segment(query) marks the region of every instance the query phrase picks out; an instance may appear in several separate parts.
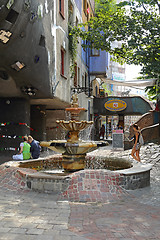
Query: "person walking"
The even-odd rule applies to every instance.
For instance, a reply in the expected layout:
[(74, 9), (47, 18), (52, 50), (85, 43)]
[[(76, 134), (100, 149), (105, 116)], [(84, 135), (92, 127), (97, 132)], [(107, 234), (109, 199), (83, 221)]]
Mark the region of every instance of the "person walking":
[(102, 139), (104, 139), (105, 131), (105, 126), (104, 123), (100, 129), (99, 137), (100, 139), (102, 135)]
[(20, 150), (18, 154), (12, 156), (13, 159), (16, 160), (27, 160), (31, 158), (30, 148), (31, 148), (30, 144), (28, 144), (28, 138), (29, 137), (25, 136), (24, 135), (23, 142), (20, 143)]
[(28, 137), (28, 141), (31, 147), (30, 151), (31, 151), (32, 158), (34, 159), (38, 159), (40, 155), (41, 146), (40, 146), (38, 141), (33, 139), (33, 137), (29, 135)]
[(140, 155), (139, 157), (140, 149), (141, 145), (139, 141), (140, 137), (141, 131), (138, 125), (136, 124), (134, 124), (133, 127), (134, 135), (133, 140), (134, 138), (134, 144), (132, 150), (131, 155), (136, 161), (140, 162)]

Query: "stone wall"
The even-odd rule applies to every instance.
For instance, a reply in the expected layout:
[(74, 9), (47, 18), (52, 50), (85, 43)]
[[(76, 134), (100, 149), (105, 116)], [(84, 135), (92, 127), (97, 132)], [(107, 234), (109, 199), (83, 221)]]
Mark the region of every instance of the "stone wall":
[[(47, 160), (42, 159), (40, 160), (27, 161), (23, 162), (18, 166), (24, 167), (26, 168), (19, 168), (19, 172), (23, 172), (27, 171), (26, 166), (35, 169), (38, 165), (42, 168), (48, 169), (49, 164), (51, 167), (51, 169), (55, 168), (56, 172), (52, 171), (44, 172), (46, 171), (30, 174), (26, 174), (26, 178), (27, 186), (31, 189), (36, 191), (45, 192), (51, 192), (59, 195), (60, 199), (74, 201), (98, 201), (102, 202), (113, 197), (115, 195), (118, 199), (122, 194), (126, 194), (125, 190), (132, 190), (145, 187), (150, 185), (150, 172), (152, 165), (149, 164), (145, 166), (139, 163), (129, 168), (121, 170), (116, 171), (112, 171), (104, 169), (87, 169), (73, 173), (69, 173), (61, 171), (57, 171), (56, 169), (61, 168), (62, 156), (58, 154)], [(95, 159), (89, 159), (93, 161)]]

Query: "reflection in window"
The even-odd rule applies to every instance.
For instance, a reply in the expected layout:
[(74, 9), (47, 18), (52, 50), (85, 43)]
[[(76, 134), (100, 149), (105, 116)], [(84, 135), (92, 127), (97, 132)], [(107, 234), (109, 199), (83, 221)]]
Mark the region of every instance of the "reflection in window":
[(13, 24), (15, 23), (19, 14), (19, 13), (12, 9), (11, 9), (6, 18), (7, 21)]
[(45, 47), (45, 37), (42, 35), (41, 35), (39, 43), (40, 46)]
[(91, 56), (99, 56), (100, 54), (100, 50), (93, 48), (91, 50)]
[(63, 18), (64, 18), (64, 0), (59, 0), (59, 11)]

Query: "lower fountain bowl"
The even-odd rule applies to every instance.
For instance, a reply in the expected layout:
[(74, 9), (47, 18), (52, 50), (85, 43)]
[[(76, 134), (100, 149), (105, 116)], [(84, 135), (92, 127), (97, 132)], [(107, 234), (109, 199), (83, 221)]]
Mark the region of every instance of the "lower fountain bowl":
[(41, 146), (46, 147), (47, 147), (52, 150), (59, 152), (61, 152), (63, 157), (62, 164), (62, 168), (63, 166), (64, 170), (72, 172), (74, 171), (83, 170), (85, 167), (85, 158), (86, 154), (100, 147), (103, 147), (108, 145), (108, 142), (101, 141), (89, 142), (80, 141), (76, 142), (69, 142), (61, 140), (57, 141), (58, 140), (52, 140), (54, 141), (46, 142), (41, 142)]

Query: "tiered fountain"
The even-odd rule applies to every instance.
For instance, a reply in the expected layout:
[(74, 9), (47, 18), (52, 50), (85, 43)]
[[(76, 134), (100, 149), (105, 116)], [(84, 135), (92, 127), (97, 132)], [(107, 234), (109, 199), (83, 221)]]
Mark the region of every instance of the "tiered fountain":
[(47, 142), (41, 142), (41, 146), (46, 147), (57, 152), (58, 152), (62, 153), (63, 159), (62, 163), (62, 167), (67, 171), (74, 171), (81, 170), (85, 168), (85, 159), (86, 153), (90, 152), (100, 147), (108, 145), (108, 143), (106, 142), (85, 142), (79, 139), (79, 132), (87, 128), (94, 123), (91, 121), (79, 121), (79, 115), (81, 111), (85, 111), (87, 109), (79, 107), (77, 94), (72, 95), (72, 101), (71, 106), (72, 107), (64, 109), (69, 112), (70, 112), (71, 116), (71, 120), (70, 121), (60, 120), (55, 121), (64, 129), (69, 132), (68, 136), (69, 136), (68, 140), (54, 140)]
[[(52, 150), (62, 153), (63, 154), (56, 154), (48, 158), (42, 159), (44, 158), (15, 162), (11, 162), (9, 166), (14, 166), (18, 168), (16, 176), (17, 175), (18, 179), (22, 178), (22, 175), (26, 186), (31, 189), (42, 192), (53, 192), (57, 194), (58, 199), (75, 201), (104, 202), (109, 200), (110, 196), (117, 197), (124, 194), (124, 189), (135, 189), (149, 186), (150, 182), (150, 171), (153, 165), (149, 164), (143, 164), (139, 163), (134, 165), (127, 159), (116, 157), (103, 155), (99, 156), (90, 154), (86, 157), (86, 153), (93, 151), (99, 147), (108, 145), (108, 142), (85, 142), (79, 139), (79, 132), (94, 123), (90, 121), (79, 121), (79, 116), (80, 112), (86, 109), (78, 107), (78, 99), (76, 93), (72, 98), (72, 102), (71, 107), (66, 109), (71, 115), (71, 121), (60, 120), (56, 122), (70, 134), (68, 140), (54, 140), (47, 142), (41, 142), (41, 146), (47, 147)], [(65, 171), (61, 170), (62, 167)]]

